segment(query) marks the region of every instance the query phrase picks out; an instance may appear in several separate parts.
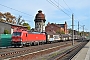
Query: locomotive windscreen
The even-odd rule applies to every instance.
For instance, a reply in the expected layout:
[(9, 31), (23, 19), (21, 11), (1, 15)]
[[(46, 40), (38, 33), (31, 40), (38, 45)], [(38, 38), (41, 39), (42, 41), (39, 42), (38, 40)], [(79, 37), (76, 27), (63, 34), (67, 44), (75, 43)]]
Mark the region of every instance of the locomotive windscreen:
[(13, 36), (21, 36), (21, 32), (13, 32)]

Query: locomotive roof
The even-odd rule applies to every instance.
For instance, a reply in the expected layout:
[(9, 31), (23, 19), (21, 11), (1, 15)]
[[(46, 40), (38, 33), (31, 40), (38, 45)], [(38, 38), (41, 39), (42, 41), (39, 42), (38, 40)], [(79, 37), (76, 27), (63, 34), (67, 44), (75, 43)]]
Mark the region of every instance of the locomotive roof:
[(41, 34), (41, 32), (29, 32), (28, 30), (28, 33), (37, 34)]

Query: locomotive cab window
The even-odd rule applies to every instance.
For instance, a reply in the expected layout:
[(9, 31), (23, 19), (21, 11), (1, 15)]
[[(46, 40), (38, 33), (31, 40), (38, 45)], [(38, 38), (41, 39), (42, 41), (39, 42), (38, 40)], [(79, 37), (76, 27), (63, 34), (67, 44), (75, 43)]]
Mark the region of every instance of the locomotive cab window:
[(13, 32), (13, 36), (21, 36), (21, 32)]
[(27, 33), (26, 36), (27, 38)]

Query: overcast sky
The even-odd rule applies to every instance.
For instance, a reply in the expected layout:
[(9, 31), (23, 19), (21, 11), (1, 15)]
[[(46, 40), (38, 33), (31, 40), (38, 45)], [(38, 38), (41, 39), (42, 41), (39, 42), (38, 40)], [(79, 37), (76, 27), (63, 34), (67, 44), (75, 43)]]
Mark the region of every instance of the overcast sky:
[(38, 12), (38, 10), (42, 10), (42, 11), (45, 15), (46, 21), (46, 25), (49, 21), (51, 23), (55, 23), (59, 24), (57, 23), (61, 24), (65, 23), (65, 21), (67, 22), (68, 26), (68, 28), (71, 28), (72, 20), (72, 19), (71, 17), (73, 12), (74, 16), (74, 29), (77, 30), (78, 28), (78, 22), (79, 20), (80, 27), (80, 31), (84, 30), (83, 29), (82, 26), (85, 25), (85, 31), (90, 31), (90, 26), (89, 28), (90, 24), (90, 0), (0, 0), (0, 12), (6, 13), (4, 12), (9, 12), (13, 15), (17, 17), (20, 15), (23, 17), (21, 18), (27, 21), (25, 22), (28, 22), (33, 29), (35, 27), (35, 23), (34, 22), (35, 16)]

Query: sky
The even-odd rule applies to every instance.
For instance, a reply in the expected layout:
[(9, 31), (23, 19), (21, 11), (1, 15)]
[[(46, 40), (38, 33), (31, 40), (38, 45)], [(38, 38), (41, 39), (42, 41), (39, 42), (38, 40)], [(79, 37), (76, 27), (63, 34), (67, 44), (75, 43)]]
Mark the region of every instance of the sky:
[(42, 10), (42, 13), (45, 14), (45, 18), (46, 20), (45, 24), (46, 26), (48, 22), (53, 23), (60, 24), (64, 24), (66, 20), (68, 27), (68, 28), (72, 28), (72, 13), (74, 16), (74, 30), (78, 30), (78, 23), (79, 21), (79, 25), (80, 31), (83, 31), (83, 25), (84, 27), (84, 31), (88, 32), (86, 31), (89, 31), (90, 33), (90, 26), (89, 28), (90, 24), (90, 0), (0, 0), (0, 12), (5, 13), (5, 12), (9, 12), (13, 15), (17, 17), (20, 15), (21, 17), (22, 15), (22, 19), (23, 19), (32, 27), (30, 28), (34, 28), (35, 26), (34, 20), (36, 15), (38, 12), (38, 10)]

